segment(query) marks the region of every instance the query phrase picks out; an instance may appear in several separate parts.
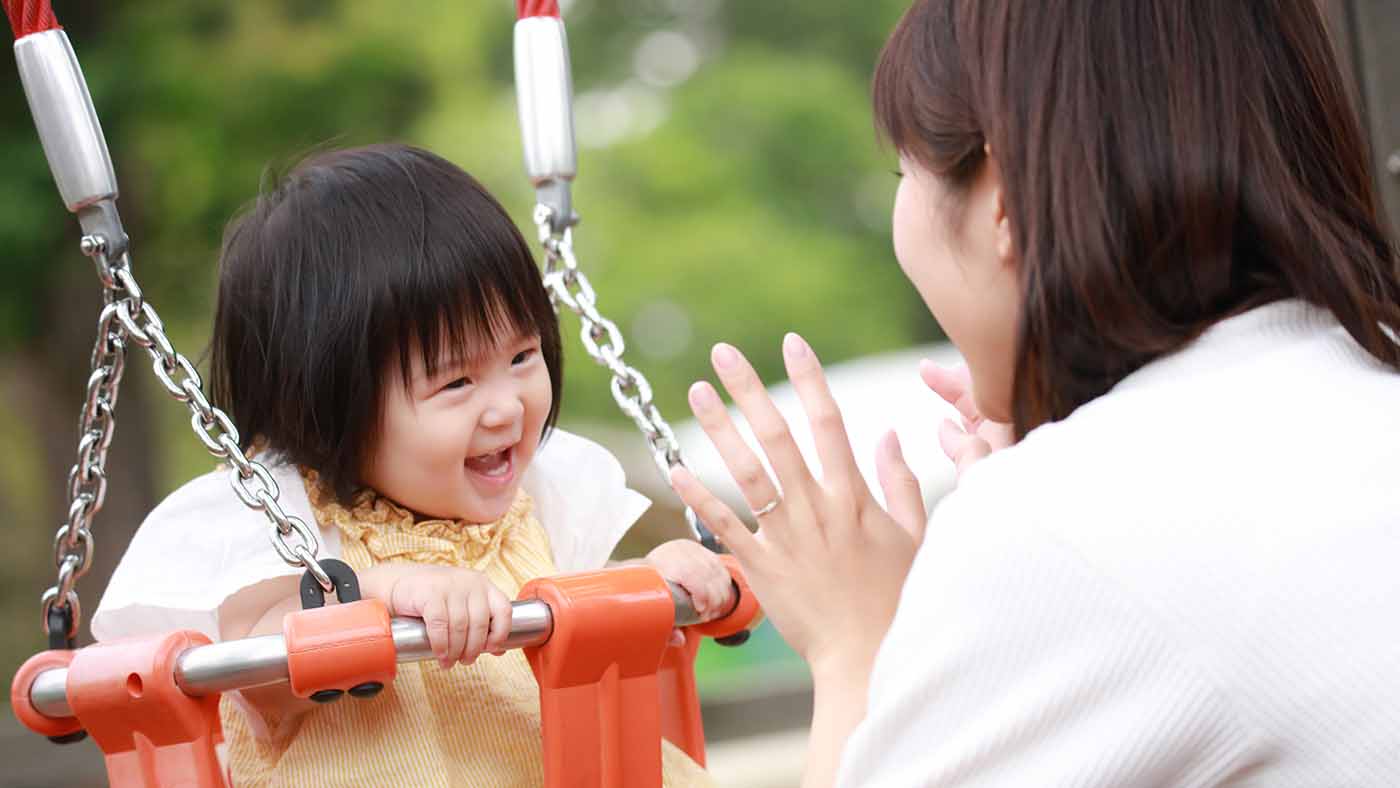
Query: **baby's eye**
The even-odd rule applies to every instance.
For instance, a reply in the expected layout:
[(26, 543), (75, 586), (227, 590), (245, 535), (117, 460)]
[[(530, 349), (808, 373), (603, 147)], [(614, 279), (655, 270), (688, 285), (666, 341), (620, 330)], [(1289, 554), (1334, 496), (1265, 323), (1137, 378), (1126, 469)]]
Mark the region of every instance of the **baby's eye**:
[(512, 360), (512, 365), (516, 365), (524, 363), (532, 358), (538, 351), (536, 348), (531, 348), (520, 352), (515, 355)]
[(452, 380), (443, 387), (444, 390), (451, 390), (464, 388), (471, 383), (471, 379), (464, 377), (463, 377)]

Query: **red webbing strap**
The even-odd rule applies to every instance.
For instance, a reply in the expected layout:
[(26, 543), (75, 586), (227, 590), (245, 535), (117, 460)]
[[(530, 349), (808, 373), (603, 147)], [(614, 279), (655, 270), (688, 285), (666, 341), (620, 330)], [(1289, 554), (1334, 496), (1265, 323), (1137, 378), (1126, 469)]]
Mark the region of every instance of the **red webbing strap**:
[(557, 0), (516, 0), (518, 20), (532, 17), (561, 17)]
[(17, 40), (31, 34), (60, 28), (51, 6), (50, 0), (2, 0), (14, 35)]

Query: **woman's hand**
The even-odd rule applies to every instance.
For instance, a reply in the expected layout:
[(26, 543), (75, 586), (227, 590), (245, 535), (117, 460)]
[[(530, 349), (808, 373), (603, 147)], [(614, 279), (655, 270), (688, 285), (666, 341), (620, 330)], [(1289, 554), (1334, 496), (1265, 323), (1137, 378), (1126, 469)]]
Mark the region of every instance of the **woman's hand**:
[(986, 419), (976, 404), (969, 372), (965, 365), (950, 369), (940, 367), (925, 358), (919, 365), (920, 375), (925, 384), (943, 399), (957, 409), (961, 418), (961, 425), (948, 418), (940, 425), (939, 440), (941, 449), (954, 463), (959, 477), (971, 465), (995, 451), (1014, 444), (1014, 431), (1011, 425)]
[(360, 573), (363, 596), (384, 600), (390, 614), (424, 619), (431, 648), (440, 665), (446, 670), (457, 663), (470, 664), (483, 652), (501, 655), (511, 630), (512, 614), (511, 601), (481, 573), (463, 568), (414, 564), (380, 564)]
[(714, 388), (702, 382), (691, 387), (690, 402), (697, 419), (718, 450), (760, 523), (759, 533), (752, 535), (735, 514), (682, 467), (672, 471), (672, 485), (740, 561), (764, 611), (791, 646), (810, 664), (819, 687), (825, 675), (855, 678), (863, 689), (877, 649), (892, 620), (901, 589), (924, 529), (925, 513), (917, 481), (905, 463), (893, 432), (886, 436), (879, 449), (876, 467), (890, 510), (880, 508), (857, 469), (839, 410), (830, 394), (819, 361), (804, 340), (792, 333), (784, 341), (785, 364), (812, 428), (824, 475), (818, 481), (806, 466), (788, 428), (751, 366), (736, 349), (722, 344), (715, 347), (711, 360), (721, 381), (749, 423), (778, 478), (776, 485), (740, 436)]

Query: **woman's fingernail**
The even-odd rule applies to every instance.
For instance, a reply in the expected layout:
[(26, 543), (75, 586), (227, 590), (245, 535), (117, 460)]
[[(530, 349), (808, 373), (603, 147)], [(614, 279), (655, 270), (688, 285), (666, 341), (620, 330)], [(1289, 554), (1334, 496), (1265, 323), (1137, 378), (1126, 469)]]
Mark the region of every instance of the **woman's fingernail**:
[(885, 441), (887, 449), (891, 456), (897, 459), (903, 460), (902, 449), (897, 433), (891, 429), (886, 435)]
[(718, 396), (712, 386), (704, 382), (698, 382), (693, 384), (689, 391), (689, 400), (693, 408), (711, 407), (720, 404)]
[(810, 348), (806, 342), (796, 333), (787, 333), (784, 339), (784, 349), (788, 356), (795, 359), (804, 358), (810, 353)]
[(716, 367), (724, 369), (728, 369), (733, 367), (737, 361), (737, 352), (733, 347), (725, 343), (719, 343), (714, 346), (712, 353), (712, 360)]

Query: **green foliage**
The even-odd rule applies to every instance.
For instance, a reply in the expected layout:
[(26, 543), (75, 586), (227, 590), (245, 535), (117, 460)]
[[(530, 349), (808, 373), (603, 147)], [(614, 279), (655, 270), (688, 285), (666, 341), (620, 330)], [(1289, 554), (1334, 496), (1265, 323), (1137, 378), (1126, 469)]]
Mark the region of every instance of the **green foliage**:
[[(648, 374), (664, 412), (675, 421), (687, 416), (683, 395), (690, 381), (709, 375), (708, 347), (721, 339), (744, 347), (767, 380), (782, 377), (779, 342), (784, 331), (801, 330), (828, 362), (932, 339), (937, 329), (893, 262), (888, 225), (893, 154), (878, 147), (870, 119), (868, 87), (873, 60), (905, 1), (854, 3), (838, 0), (575, 0), (567, 17), (578, 102), (622, 94), (645, 99), (645, 124), (610, 111), (579, 119), (581, 146), (575, 200), (584, 221), (575, 233), (579, 260), (598, 290), (600, 307), (629, 337), (627, 359)], [(197, 358), (209, 335), (217, 253), (225, 223), (274, 176), (314, 149), (394, 139), (425, 145), (456, 161), (493, 189), (531, 238), (532, 190), (523, 175), (512, 82), (512, 4), (503, 0), (406, 4), (308, 0), (191, 0), (118, 4), (55, 1), (86, 73), (117, 169), (137, 273), (180, 350)], [(0, 83), (0, 273), (0, 370), (60, 320), (90, 324), (95, 315), (46, 313), (65, 266), (87, 266), (76, 250), (77, 226), (58, 200), (13, 69)], [(564, 423), (624, 422), (611, 401), (605, 372), (587, 359), (575, 339), (578, 322), (568, 315)], [(155, 403), (161, 450), (154, 458), (163, 492), (212, 466), (191, 436), (185, 410), (165, 400)], [(693, 74), (672, 84), (648, 84), (638, 73), (638, 48), (662, 29), (688, 37), (699, 59)], [(63, 485), (15, 470), (0, 475), (0, 493), (17, 501), (8, 511), (21, 515), (43, 510), (36, 485)], [(20, 418), (0, 420), (0, 450), (12, 457), (42, 441)], [(39, 545), (9, 577), (48, 577), (47, 548)], [(631, 123), (629, 130), (601, 143), (589, 129), (601, 121)], [(48, 363), (85, 369), (87, 352)], [(715, 664), (740, 658), (740, 652), (706, 652)], [(22, 527), (47, 532), (51, 524), (35, 521)], [(126, 374), (146, 375), (144, 359)], [(47, 542), (47, 533), (16, 544)]]

